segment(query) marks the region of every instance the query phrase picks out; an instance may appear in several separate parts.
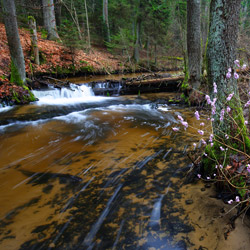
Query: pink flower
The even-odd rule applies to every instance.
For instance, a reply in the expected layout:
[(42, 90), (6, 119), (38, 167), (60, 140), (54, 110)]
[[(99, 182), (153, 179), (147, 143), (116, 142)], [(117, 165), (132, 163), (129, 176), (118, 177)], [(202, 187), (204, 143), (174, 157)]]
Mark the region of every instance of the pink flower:
[(212, 178), (208, 177), (207, 176), (207, 180), (210, 180)]
[(214, 141), (213, 140), (214, 135), (212, 134), (210, 134), (209, 141), (210, 142)]
[(206, 158), (208, 156), (205, 152), (204, 155)]
[(250, 100), (243, 106), (245, 107), (249, 107), (250, 105)]
[(250, 174), (250, 164), (247, 164), (246, 166), (247, 168), (247, 170)]
[(227, 107), (227, 112), (228, 114), (231, 110), (231, 109), (228, 105)]
[(212, 123), (214, 120), (214, 118), (211, 118)]
[(183, 121), (185, 120), (181, 117), (183, 116), (178, 115), (178, 119), (182, 121)]
[(202, 130), (198, 130), (198, 132), (200, 135), (204, 135), (204, 131)]
[(218, 166), (222, 169), (224, 167), (221, 165)]
[(247, 125), (248, 123), (248, 121), (245, 121), (244, 124)]
[(231, 74), (232, 70), (231, 68), (230, 68), (228, 68), (228, 72), (230, 72)]
[(199, 174), (196, 175), (198, 176), (196, 177), (201, 178), (201, 175)]
[(207, 144), (205, 140), (203, 139), (201, 139), (201, 143), (204, 145), (206, 145)]
[(240, 202), (240, 197), (238, 196), (236, 196), (235, 199), (236, 202)]
[(232, 199), (228, 201), (228, 204), (232, 204), (233, 202), (233, 200)]
[(226, 133), (225, 135), (225, 138), (228, 139), (229, 139), (229, 137)]
[(225, 149), (221, 146), (220, 145), (220, 150), (223, 151), (225, 151)]
[(196, 119), (199, 120), (200, 120), (200, 116), (198, 111), (196, 111), (195, 114)]
[(210, 105), (212, 103), (210, 97), (207, 95), (206, 94), (205, 98), (208, 104)]
[(248, 67), (246, 66), (248, 65), (244, 64), (243, 63), (242, 70), (244, 70)]
[(188, 123), (184, 121), (181, 121), (181, 122), (185, 129), (185, 131), (187, 127), (188, 129)]
[(204, 126), (205, 125), (202, 121), (202, 123), (200, 123), (200, 126)]
[(233, 97), (234, 93), (232, 93), (227, 97), (227, 101), (230, 101), (232, 98)]
[(236, 66), (237, 65), (239, 67), (240, 67), (240, 63), (239, 60), (235, 60), (234, 62)]
[(211, 145), (212, 148), (214, 144), (214, 143), (209, 144)]
[(176, 132), (179, 131), (179, 128), (175, 127), (171, 128), (174, 129), (172, 130)]
[(195, 151), (197, 144), (196, 143), (193, 143), (194, 149)]
[(235, 79), (239, 79), (239, 75), (236, 73), (234, 73), (234, 77)]
[(216, 165), (215, 167), (217, 170), (218, 166), (218, 165)]
[(224, 117), (224, 114), (225, 112), (223, 108), (221, 111), (220, 117), (220, 121), (223, 121)]
[(214, 93), (217, 93), (217, 86), (215, 82), (213, 83), (214, 89)]
[(227, 72), (226, 77), (228, 79), (232, 78), (231, 77), (231, 73), (229, 72)]

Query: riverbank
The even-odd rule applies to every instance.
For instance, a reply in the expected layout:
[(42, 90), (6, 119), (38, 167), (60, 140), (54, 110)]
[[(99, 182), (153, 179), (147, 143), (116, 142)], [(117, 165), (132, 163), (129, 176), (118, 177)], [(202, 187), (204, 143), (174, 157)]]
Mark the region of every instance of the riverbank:
[(236, 214), (236, 209), (232, 209), (232, 205), (227, 204), (217, 198), (217, 193), (215, 187), (205, 183), (201, 181), (195, 183), (184, 185), (180, 190), (182, 197), (178, 202), (180, 207), (185, 207), (185, 213), (181, 216), (186, 219), (194, 229), (194, 230), (187, 235), (185, 234), (180, 234), (176, 237), (176, 241), (185, 240), (190, 243), (187, 249), (193, 250), (197, 249), (230, 250), (248, 250), (250, 245), (250, 221), (249, 216), (240, 216), (235, 222), (235, 228), (233, 229), (230, 223), (230, 219)]

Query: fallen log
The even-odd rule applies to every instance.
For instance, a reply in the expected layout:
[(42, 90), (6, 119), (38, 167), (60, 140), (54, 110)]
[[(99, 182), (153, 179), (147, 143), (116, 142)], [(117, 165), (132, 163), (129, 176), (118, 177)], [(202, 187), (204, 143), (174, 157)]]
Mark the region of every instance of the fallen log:
[(184, 76), (179, 76), (177, 77), (172, 77), (156, 79), (140, 80), (138, 82), (138, 80), (130, 82), (126, 82), (127, 85), (134, 85), (151, 84), (167, 82), (175, 82), (182, 81), (184, 80)]

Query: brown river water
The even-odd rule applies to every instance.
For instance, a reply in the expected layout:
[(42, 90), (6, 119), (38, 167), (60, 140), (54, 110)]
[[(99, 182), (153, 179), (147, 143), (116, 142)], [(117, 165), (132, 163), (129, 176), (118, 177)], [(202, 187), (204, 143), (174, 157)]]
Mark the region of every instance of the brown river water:
[[(233, 247), (232, 242), (225, 241), (223, 236), (226, 219), (219, 219), (221, 207), (230, 209), (220, 201), (214, 198), (212, 188), (201, 191), (204, 185), (201, 181), (195, 184), (184, 184), (185, 176), (191, 165), (186, 153), (198, 139), (196, 130), (191, 128), (177, 133), (173, 132), (172, 127), (180, 127), (176, 116), (181, 114), (190, 125), (197, 127), (198, 123), (194, 118), (194, 110), (176, 106), (168, 106), (165, 100), (175, 94), (163, 93), (137, 96), (95, 97), (87, 86), (77, 87), (72, 91), (66, 89), (35, 92), (39, 99), (36, 103), (24, 106), (0, 109), (0, 240), (0, 249), (153, 249), (167, 249), (171, 250), (196, 249), (249, 249)], [(239, 235), (248, 247), (249, 235), (245, 229), (239, 226)], [(192, 199), (192, 204), (187, 205), (185, 200)]]

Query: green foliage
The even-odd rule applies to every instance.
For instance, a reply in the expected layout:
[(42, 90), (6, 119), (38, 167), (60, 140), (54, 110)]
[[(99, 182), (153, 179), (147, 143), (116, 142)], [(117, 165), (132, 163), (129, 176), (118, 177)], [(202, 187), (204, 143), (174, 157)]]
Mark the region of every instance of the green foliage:
[(59, 32), (59, 35), (62, 40), (63, 44), (71, 49), (72, 53), (75, 49), (80, 49), (84, 48), (84, 43), (79, 37), (78, 31), (73, 22), (69, 19), (64, 19), (61, 24)]
[(43, 39), (47, 39), (48, 34), (46, 30), (45, 29), (41, 29), (41, 38)]

